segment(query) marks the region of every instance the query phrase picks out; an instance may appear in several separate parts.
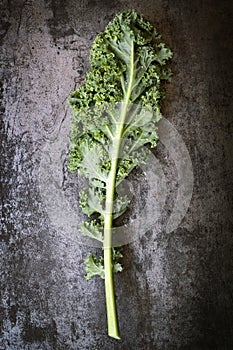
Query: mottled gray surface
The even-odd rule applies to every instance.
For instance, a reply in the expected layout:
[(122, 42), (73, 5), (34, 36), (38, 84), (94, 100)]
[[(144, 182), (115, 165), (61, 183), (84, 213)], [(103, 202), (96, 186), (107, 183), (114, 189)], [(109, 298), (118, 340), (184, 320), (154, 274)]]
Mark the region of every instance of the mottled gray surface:
[[(62, 0), (2, 0), (0, 4), (1, 76), (1, 202), (2, 206), (1, 259), (0, 350), (15, 350), (85, 349), (158, 350), (182, 349), (193, 350), (231, 350), (233, 346), (233, 291), (232, 274), (233, 270), (232, 203), (232, 43), (232, 1), (185, 1), (163, 0), (142, 2), (138, 0), (122, 1)], [(39, 166), (47, 145), (53, 145), (59, 134), (65, 136), (71, 116), (66, 103), (70, 91), (83, 82), (88, 66), (89, 49), (96, 34), (103, 29), (116, 12), (126, 8), (134, 8), (143, 13), (155, 24), (174, 53), (172, 64), (174, 75), (172, 83), (168, 87), (162, 113), (176, 126), (186, 144), (192, 158), (195, 179), (193, 196), (190, 207), (179, 228), (168, 235), (162, 230), (150, 229), (141, 240), (124, 247), (124, 271), (116, 277), (119, 319), (122, 339), (118, 341), (107, 338), (103, 282), (97, 278), (87, 282), (83, 277), (83, 261), (89, 249), (67, 234), (61, 216), (57, 217), (57, 228), (39, 191)], [(161, 145), (156, 153), (166, 175), (170, 194), (160, 223), (161, 229), (173, 205), (177, 188), (176, 169)], [(61, 146), (60, 162), (64, 170), (57, 184), (80, 214), (76, 201), (78, 180), (66, 170), (68, 141)], [(139, 172), (132, 181), (143, 179)]]

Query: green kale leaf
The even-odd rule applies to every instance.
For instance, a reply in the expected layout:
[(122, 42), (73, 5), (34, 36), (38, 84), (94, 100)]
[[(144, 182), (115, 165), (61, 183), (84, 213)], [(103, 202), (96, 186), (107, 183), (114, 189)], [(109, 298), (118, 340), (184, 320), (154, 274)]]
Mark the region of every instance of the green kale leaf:
[(119, 339), (119, 335), (114, 294), (113, 273), (122, 271), (122, 266), (119, 260), (122, 256), (118, 249), (112, 247), (112, 236), (113, 220), (121, 216), (131, 204), (127, 196), (118, 194), (117, 188), (130, 172), (141, 164), (146, 161), (148, 151), (144, 146), (149, 143), (151, 147), (156, 147), (158, 140), (157, 123), (161, 117), (161, 103), (164, 93), (160, 83), (171, 80), (171, 70), (166, 67), (166, 62), (173, 56), (171, 50), (165, 46), (153, 25), (141, 15), (134, 10), (129, 10), (118, 14), (107, 26), (104, 32), (98, 34), (92, 46), (90, 55), (91, 71), (87, 73), (85, 84), (70, 94), (69, 104), (72, 109), (73, 119), (71, 127), (70, 144), (69, 171), (77, 171), (88, 179), (90, 185), (80, 193), (80, 204), (83, 212), (90, 218), (80, 225), (80, 231), (85, 235), (102, 242), (104, 255), (99, 260), (91, 253), (85, 261), (87, 280), (93, 276), (98, 275), (105, 280), (106, 300), (109, 336)]

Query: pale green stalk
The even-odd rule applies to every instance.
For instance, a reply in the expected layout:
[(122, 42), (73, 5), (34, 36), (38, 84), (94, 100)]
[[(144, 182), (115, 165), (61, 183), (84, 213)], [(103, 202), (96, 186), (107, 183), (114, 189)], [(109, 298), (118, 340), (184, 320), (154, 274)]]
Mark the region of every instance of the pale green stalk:
[(108, 335), (116, 339), (120, 339), (118, 325), (117, 314), (114, 290), (113, 268), (112, 253), (112, 220), (113, 205), (115, 189), (117, 166), (118, 162), (121, 143), (122, 136), (127, 113), (127, 109), (130, 99), (134, 75), (134, 45), (132, 42), (131, 53), (131, 60), (129, 76), (130, 76), (129, 83), (128, 87), (125, 93), (124, 103), (122, 105), (121, 113), (119, 121), (117, 125), (116, 134), (113, 140), (112, 154), (111, 161), (111, 169), (108, 178), (106, 189), (106, 204), (105, 209), (106, 213), (104, 216), (104, 259), (105, 281), (105, 290), (107, 314), (108, 328)]

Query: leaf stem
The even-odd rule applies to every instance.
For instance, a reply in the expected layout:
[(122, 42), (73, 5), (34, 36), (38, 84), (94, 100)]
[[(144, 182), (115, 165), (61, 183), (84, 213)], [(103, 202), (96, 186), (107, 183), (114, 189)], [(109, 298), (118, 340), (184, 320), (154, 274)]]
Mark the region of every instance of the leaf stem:
[(132, 86), (134, 77), (134, 44), (132, 41), (131, 50), (131, 56), (129, 76), (129, 83), (125, 95), (124, 102), (122, 105), (119, 121), (116, 126), (116, 132), (112, 142), (111, 169), (106, 184), (106, 201), (104, 219), (104, 259), (105, 281), (106, 309), (107, 307), (108, 335), (116, 339), (120, 339), (119, 334), (117, 315), (114, 288), (113, 272), (112, 249), (112, 235), (113, 205), (115, 190), (117, 168), (122, 138), (126, 116), (132, 90)]

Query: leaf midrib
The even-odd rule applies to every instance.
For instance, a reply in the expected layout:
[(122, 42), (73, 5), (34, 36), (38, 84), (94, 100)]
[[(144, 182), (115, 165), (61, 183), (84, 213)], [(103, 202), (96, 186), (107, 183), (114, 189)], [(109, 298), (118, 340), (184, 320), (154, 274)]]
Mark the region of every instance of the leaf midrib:
[(113, 209), (113, 202), (115, 191), (116, 174), (122, 135), (127, 112), (127, 108), (130, 101), (131, 94), (134, 75), (134, 42), (132, 41), (131, 47), (130, 70), (130, 77), (128, 87), (126, 91), (126, 95), (124, 92), (124, 98), (121, 110), (121, 114), (119, 120), (116, 127), (116, 134), (112, 141), (111, 168), (107, 181), (106, 186), (106, 198), (105, 209), (106, 213), (104, 216), (104, 261), (105, 283), (106, 306), (107, 310), (108, 330), (108, 334), (114, 338), (119, 339), (119, 334), (115, 299), (114, 290), (113, 269), (112, 252), (112, 223), (113, 217), (112, 213)]

